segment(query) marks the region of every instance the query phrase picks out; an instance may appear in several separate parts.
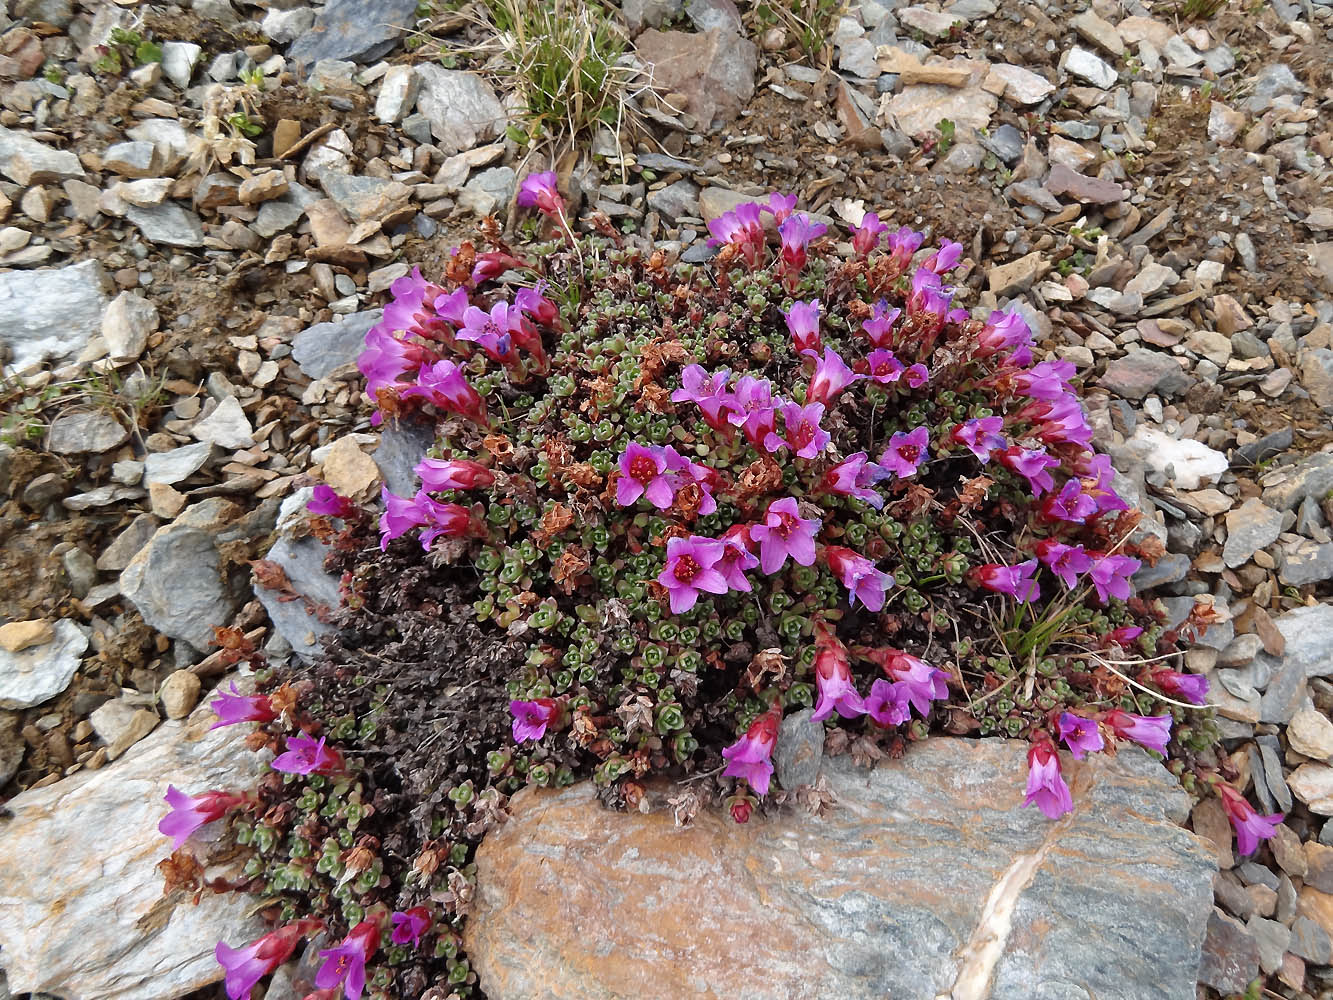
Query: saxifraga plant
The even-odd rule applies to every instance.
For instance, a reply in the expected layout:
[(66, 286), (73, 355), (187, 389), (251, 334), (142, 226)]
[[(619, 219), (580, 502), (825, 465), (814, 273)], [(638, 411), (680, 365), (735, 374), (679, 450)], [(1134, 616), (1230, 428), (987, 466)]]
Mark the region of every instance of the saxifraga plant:
[[(957, 242), (922, 251), (923, 235), (867, 214), (842, 245), (788, 196), (744, 204), (709, 224), (716, 257), (690, 265), (657, 248), (626, 244), (606, 223), (588, 237), (573, 233), (552, 173), (525, 179), (519, 199), (549, 220), (552, 238), (524, 250), (505, 244), (495, 223), (482, 224), (488, 250), (464, 243), (434, 283), (415, 273), (401, 279), (360, 360), (376, 423), (425, 420), (437, 433), (412, 497), (384, 492), (377, 539), (373, 514), (320, 485), (309, 500), (312, 531), (333, 545), (348, 609), (378, 609), (382, 644), (406, 643), (409, 618), (520, 650), (441, 693), (424, 714), (468, 713), (468, 737), (439, 748), (436, 776), (415, 790), (413, 817), (385, 818), (395, 794), (369, 762), (395, 713), (389, 659), (348, 647), (316, 682), (297, 671), (276, 675), (237, 633), (219, 634), (230, 655), (260, 669), (260, 694), (222, 693), (214, 703), (221, 724), (257, 722), (250, 746), (278, 754), (255, 793), (172, 794), (163, 829), (181, 849), (198, 826), (226, 816), (237, 841), (254, 849), (238, 887), (270, 899), (277, 930), (240, 950), (218, 945), (230, 997), (240, 997), (317, 928), (328, 936), (313, 979), (322, 996), (473, 996), (477, 988), (458, 935), (472, 893), (472, 850), (517, 788), (563, 786), (591, 776), (609, 804), (646, 809), (645, 777), (657, 773), (695, 778), (671, 803), (680, 820), (720, 802), (738, 822), (800, 790), (774, 787), (772, 756), (781, 719), (808, 707), (831, 749), (867, 762), (904, 752), (932, 731), (1020, 738), (1030, 744), (1026, 801), (1054, 819), (1072, 808), (1061, 752), (1078, 759), (1128, 740), (1161, 755), (1188, 790), (1218, 793), (1247, 854), (1281, 817), (1259, 816), (1218, 768), (1215, 724), (1201, 711), (1207, 679), (1173, 669), (1182, 637), (1214, 621), (1205, 603), (1172, 630), (1160, 605), (1134, 596), (1129, 577), (1162, 551), (1114, 489), (1110, 459), (1095, 452), (1071, 364), (1033, 358), (1029, 328), (1016, 311), (971, 318), (946, 282), (963, 255)], [(175, 885), (203, 886), (190, 852), (179, 849), (164, 866)], [(422, 580), (455, 588), (455, 607), (412, 597)], [(351, 689), (374, 691), (369, 711), (349, 711)]]

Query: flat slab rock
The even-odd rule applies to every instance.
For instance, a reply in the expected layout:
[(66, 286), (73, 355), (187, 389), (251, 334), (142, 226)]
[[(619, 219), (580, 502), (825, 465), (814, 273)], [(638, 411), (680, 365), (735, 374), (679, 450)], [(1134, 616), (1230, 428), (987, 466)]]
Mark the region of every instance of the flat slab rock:
[(675, 998), (966, 1000), (1193, 1000), (1204, 932), (1212, 910), (1214, 862), (1206, 844), (1180, 826), (1187, 800), (1161, 765), (1136, 749), (1078, 764), (1063, 756), (1076, 807), (1068, 817), (1052, 823), (1034, 808), (1020, 808), (1027, 769), (1025, 747), (1015, 742), (932, 739), (870, 773), (841, 756), (822, 766), (837, 803), (821, 821), (791, 809), (738, 826), (719, 811), (702, 812), (689, 828), (676, 828), (669, 813), (619, 814), (603, 810), (587, 782), (560, 792), (523, 791), (512, 802), (513, 819), (487, 837), (478, 851), (479, 882), (464, 944), (491, 1000)]
[[(163, 799), (169, 783), (192, 795), (209, 789), (249, 787), (266, 767), (262, 757), (245, 748), (245, 726), (208, 730), (215, 718), (205, 703), (184, 721), (167, 721), (113, 764), (96, 771), (83, 771), (47, 787), (23, 792), (5, 804), (12, 814), (0, 837), (0, 962), (14, 994), (45, 993), (80, 1000), (161, 1000), (189, 993), (221, 978), (212, 950), (219, 937), (237, 945), (263, 933), (262, 923), (245, 912), (254, 906), (253, 898), (237, 894), (218, 896), (206, 892), (198, 906), (182, 890), (166, 897), (157, 863), (170, 854), (170, 843), (155, 827), (167, 809)], [(207, 863), (205, 848), (194, 847), (210, 878), (238, 874)]]

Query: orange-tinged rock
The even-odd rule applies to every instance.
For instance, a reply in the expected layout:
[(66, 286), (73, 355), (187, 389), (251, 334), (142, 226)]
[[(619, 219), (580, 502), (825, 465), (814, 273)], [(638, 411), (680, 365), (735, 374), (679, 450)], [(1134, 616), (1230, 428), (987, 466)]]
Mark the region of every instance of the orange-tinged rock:
[(933, 739), (871, 772), (854, 768), (846, 756), (825, 762), (822, 770), (837, 803), (821, 821), (786, 807), (738, 826), (719, 811), (702, 811), (691, 828), (676, 828), (669, 813), (621, 814), (604, 811), (588, 783), (559, 792), (524, 791), (514, 798), (512, 820), (486, 837), (478, 853), (478, 887), (465, 935), (466, 950), (491, 1000), (675, 1000), (679, 998), (769, 1000), (937, 1000), (1024, 1000), (1073, 983), (1100, 1000), (1167, 1000), (1192, 995), (1212, 896), (1214, 864), (1208, 845), (1181, 827), (1187, 800), (1161, 765), (1134, 748), (1081, 763), (1062, 758), (1074, 795), (1075, 811), (1056, 823), (1021, 805), (1027, 770), (1025, 747), (1012, 742)]

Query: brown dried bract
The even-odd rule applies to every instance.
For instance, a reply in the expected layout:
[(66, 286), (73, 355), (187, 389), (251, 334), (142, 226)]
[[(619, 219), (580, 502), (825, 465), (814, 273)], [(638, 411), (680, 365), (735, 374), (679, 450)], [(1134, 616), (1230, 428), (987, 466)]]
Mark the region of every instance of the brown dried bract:
[(566, 480), (573, 483), (580, 488), (594, 491), (603, 481), (603, 477), (590, 463), (578, 463), (568, 467), (565, 471)]
[(854, 765), (859, 767), (872, 768), (878, 761), (883, 759), (885, 755), (877, 743), (872, 738), (862, 734), (851, 741), (850, 752)]
[(250, 562), (256, 584), (268, 590), (277, 591), (281, 593), (288, 593), (292, 591), (291, 584), (283, 567), (274, 561), (263, 559)]
[(782, 469), (770, 456), (762, 456), (742, 471), (737, 481), (737, 489), (738, 499), (744, 504), (748, 504), (755, 498), (780, 489), (782, 482)]
[(821, 817), (827, 814), (831, 806), (835, 804), (836, 798), (828, 786), (826, 776), (820, 773), (812, 785), (801, 786), (795, 790), (795, 798), (807, 811), (811, 815), (815, 817)]
[(469, 282), (476, 258), (475, 246), (469, 241), (465, 241), (457, 248), (457, 252), (445, 263), (445, 276), (451, 282), (457, 285), (463, 285)]
[(488, 434), (483, 438), (483, 445), (490, 454), (494, 457), (497, 462), (508, 464), (513, 457), (514, 449), (512, 442), (506, 435)]
[(761, 650), (752, 657), (746, 669), (743, 681), (745, 685), (757, 693), (767, 686), (764, 679), (770, 675), (775, 682), (781, 680), (786, 672), (786, 658), (779, 648), (774, 647)]
[(200, 890), (203, 884), (204, 868), (193, 855), (181, 848), (156, 865), (164, 880), (163, 895), (170, 895), (175, 891), (195, 892)]
[(575, 517), (573, 510), (558, 502), (543, 513), (538, 530), (534, 534), (534, 541), (539, 547), (546, 548), (554, 538), (562, 533), (574, 523)]
[(668, 804), (671, 809), (674, 822), (677, 827), (688, 826), (695, 818), (700, 810), (702, 804), (699, 795), (692, 790), (687, 788), (681, 791), (676, 795), (668, 799)]
[(669, 390), (659, 385), (654, 384), (642, 387), (640, 391), (640, 399), (643, 409), (660, 414), (671, 412)]

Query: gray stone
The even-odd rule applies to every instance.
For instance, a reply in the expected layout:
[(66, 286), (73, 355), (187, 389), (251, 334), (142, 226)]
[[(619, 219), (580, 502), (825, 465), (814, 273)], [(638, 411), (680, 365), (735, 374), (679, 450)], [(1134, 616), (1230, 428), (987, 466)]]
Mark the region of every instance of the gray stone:
[(62, 693), (69, 685), (79, 667), (82, 655), (88, 646), (88, 638), (72, 620), (62, 619), (53, 623), (54, 639), (43, 644), (31, 646), (14, 653), (0, 649), (0, 709), (23, 709), (41, 704)]
[(1333, 957), (1333, 943), (1322, 927), (1307, 917), (1299, 916), (1291, 925), (1291, 937), (1287, 947), (1292, 953), (1316, 965), (1328, 965)]
[(672, 222), (683, 216), (698, 217), (700, 210), (698, 186), (689, 180), (679, 180), (663, 188), (647, 193), (647, 203), (649, 208), (660, 213), (667, 220)]
[(376, 119), (384, 124), (395, 124), (410, 113), (415, 102), (420, 81), (413, 66), (396, 65), (390, 67), (382, 79), (374, 110)]
[(157, 330), (159, 325), (159, 315), (156, 306), (136, 292), (122, 291), (108, 306), (102, 317), (101, 331), (108, 348), (108, 354), (113, 361), (129, 361), (138, 359), (146, 347), (148, 336)]
[(623, 0), (622, 12), (631, 31), (636, 33), (647, 27), (657, 28), (667, 21), (673, 20), (683, 14), (683, 0)]
[(84, 179), (86, 174), (75, 153), (68, 151), (55, 149), (34, 139), (29, 134), (0, 127), (0, 173), (21, 186), (55, 183), (70, 179)]
[(824, 728), (823, 723), (812, 721), (813, 709), (804, 709), (786, 716), (782, 721), (773, 755), (776, 776), (782, 788), (792, 791), (802, 785), (810, 785), (815, 782), (823, 759), (824, 739)]
[[(26, 745), (20, 733), (21, 716), (11, 712), (0, 712), (0, 787), (4, 786), (16, 773), (26, 751)], [(8, 1000), (2, 982), (0, 982), (0, 1000)]]
[(706, 130), (716, 123), (724, 124), (734, 119), (753, 95), (757, 68), (758, 50), (753, 42), (732, 32), (719, 29), (698, 33), (649, 29), (639, 36), (635, 51), (641, 61), (651, 67), (654, 85), (683, 94), (688, 98), (688, 112)]
[(1115, 85), (1117, 78), (1115, 70), (1105, 62), (1092, 53), (1077, 46), (1072, 46), (1065, 60), (1064, 68), (1069, 72), (1104, 90), (1109, 89)]
[(1228, 535), (1223, 548), (1223, 559), (1228, 567), (1233, 568), (1241, 566), (1252, 558), (1255, 552), (1266, 547), (1276, 540), (1282, 528), (1282, 514), (1253, 496), (1239, 507), (1229, 512), (1226, 517)]
[[(295, 539), (285, 536), (279, 538), (270, 549), (265, 558), (281, 567), (291, 588), (276, 592), (258, 584), (255, 589), (256, 595), (267, 611), (275, 629), (289, 642), (296, 653), (309, 661), (321, 651), (320, 638), (335, 631), (328, 619), (341, 603), (339, 578), (323, 570), (324, 560), (332, 549), (313, 537)], [(284, 501), (281, 518), (293, 508), (303, 509), (312, 491), (306, 488)]]
[(1098, 383), (1110, 391), (1128, 399), (1140, 400), (1154, 391), (1169, 397), (1179, 394), (1189, 387), (1191, 379), (1170, 355), (1148, 350), (1132, 350), (1124, 357), (1110, 362)]
[(161, 62), (163, 74), (180, 89), (184, 90), (188, 86), (194, 70), (202, 54), (202, 48), (193, 42), (169, 41), (162, 45), (163, 56)]
[[(1290, 425), (1244, 445), (1238, 446), (1233, 454), (1233, 465), (1244, 468), (1253, 466), (1283, 452), (1293, 444), (1293, 430)], [(1240, 331), (1232, 336), (1233, 347), (1242, 334), (1249, 331)]]
[(1289, 928), (1275, 921), (1255, 915), (1247, 921), (1246, 928), (1254, 938), (1258, 946), (1260, 967), (1265, 973), (1272, 974), (1281, 966), (1282, 956), (1290, 942), (1291, 932)]
[(839, 70), (862, 79), (874, 79), (879, 76), (880, 71), (876, 58), (876, 47), (872, 41), (863, 37), (846, 41), (840, 46), (839, 61)]
[(91, 335), (99, 330), (107, 299), (103, 289), (105, 278), (100, 262), (88, 260), (64, 268), (32, 271), (16, 271), (0, 274), (0, 343), (8, 348), (13, 369), (20, 371), (46, 360), (70, 359), (82, 351)]
[(989, 134), (980, 138), (981, 145), (996, 156), (1002, 162), (1006, 164), (1012, 164), (1020, 158), (1023, 152), (1024, 144), (1024, 139), (1021, 133), (1012, 125), (1005, 123)]
[(1142, 592), (1164, 584), (1174, 583), (1184, 579), (1189, 571), (1191, 562), (1188, 556), (1176, 553), (1169, 553), (1159, 558), (1155, 566), (1150, 566), (1145, 562), (1132, 578), (1135, 591)]
[(1287, 65), (1279, 63), (1264, 67), (1252, 80), (1252, 95), (1245, 103), (1251, 111), (1262, 112), (1272, 104), (1274, 98), (1285, 95), (1300, 95), (1306, 92), (1306, 88), (1296, 77)]
[(738, 10), (734, 0), (684, 0), (684, 12), (697, 31), (704, 32), (715, 29), (725, 29), (741, 35), (745, 30)]
[(415, 66), (420, 82), (417, 100), (418, 110), (427, 117), (438, 146), (446, 156), (471, 149), (500, 135), (507, 125), (506, 113), (490, 84), (480, 76), (474, 73), (446, 69), (435, 64), (423, 63)]
[(69, 582), (71, 591), (76, 598), (82, 600), (97, 583), (97, 570), (92, 556), (82, 548), (77, 547), (67, 551), (62, 558), (62, 565)]
[(1333, 605), (1318, 604), (1294, 609), (1278, 617), (1274, 623), (1287, 642), (1281, 658), (1263, 652), (1256, 656), (1256, 663), (1262, 663), (1271, 670), (1271, 678), (1261, 704), (1261, 721), (1267, 723), (1288, 723), (1305, 698), (1309, 678), (1333, 676)]
[(207, 441), (201, 441), (195, 444), (183, 446), (169, 451), (148, 454), (145, 459), (144, 485), (156, 484), (173, 485), (184, 481), (204, 466), (211, 456), (213, 445)]
[(421, 421), (399, 421), (382, 429), (379, 445), (373, 456), (388, 489), (399, 496), (410, 496), (416, 493), (419, 483), (413, 467), (421, 461), (435, 442), (434, 429)]
[(209, 416), (196, 422), (191, 429), (191, 433), (199, 442), (209, 442), (221, 448), (231, 450), (250, 447), (254, 444), (252, 427), (239, 402), (233, 395), (222, 400)]
[[(1073, 815), (1055, 825), (1021, 803), (1027, 771), (1025, 744), (940, 738), (911, 746), (903, 757), (866, 771), (843, 756), (825, 761), (821, 772), (836, 803), (817, 821), (798, 807), (753, 817), (740, 829), (720, 810), (702, 810), (689, 828), (676, 829), (669, 811), (646, 815), (601, 813), (591, 782), (555, 793), (520, 792), (511, 803), (512, 819), (490, 833), (477, 853), (478, 883), (464, 945), (489, 995), (513, 1000), (543, 996), (694, 996), (703, 990), (755, 1000), (802, 997), (915, 1000), (955, 997), (1180, 1000), (1194, 994), (1216, 867), (1206, 843), (1178, 826), (1188, 802), (1161, 766), (1136, 749), (1065, 765), (1074, 793)], [(632, 963), (606, 959), (615, 953), (635, 955)]]
[(1308, 496), (1321, 501), (1333, 488), (1333, 453), (1319, 453), (1310, 456), (1292, 466), (1283, 467), (1281, 471), (1285, 478), (1265, 486), (1263, 497), (1265, 503), (1279, 510), (1288, 510), (1297, 507)]
[(92, 453), (99, 454), (117, 447), (128, 439), (130, 431), (108, 410), (97, 409), (82, 411), (64, 411), (53, 420), (47, 433), (47, 448), (56, 454), (71, 455)]
[(173, 173), (190, 153), (190, 138), (182, 123), (176, 119), (146, 119), (125, 132), (132, 139), (148, 141), (153, 143), (163, 158), (163, 173)]
[[(208, 729), (215, 719), (206, 705), (184, 720), (164, 723), (110, 767), (82, 771), (53, 785), (20, 793), (6, 803), (8, 815), (0, 843), (0, 945), (10, 988), (19, 994), (45, 992), (65, 997), (158, 1000), (190, 994), (222, 978), (213, 950), (219, 939), (238, 946), (265, 932), (262, 919), (252, 914), (256, 899), (240, 893), (204, 893), (197, 903), (189, 891), (164, 896), (162, 876), (156, 865), (170, 854), (170, 842), (157, 831), (168, 783), (191, 795), (212, 789), (249, 787), (267, 771), (266, 757), (247, 750), (245, 725)], [(215, 824), (196, 834), (186, 846), (219, 877), (238, 878), (241, 859), (225, 857)]]
[(352, 314), (331, 322), (316, 324), (297, 334), (292, 343), (292, 356), (304, 374), (313, 379), (323, 378), (344, 365), (355, 363), (364, 348), (366, 333), (383, 318), (383, 310), (376, 309)]
[(318, 15), (313, 27), (298, 37), (288, 50), (288, 59), (302, 70), (324, 59), (347, 60), (362, 63), (372, 62), (388, 53), (409, 27), (415, 26), (417, 5), (415, 0), (331, 0)]
[(272, 9), (267, 12), (261, 22), (261, 31), (272, 41), (281, 44), (290, 43), (314, 26), (315, 12), (308, 7), (297, 7), (289, 10)]
[(118, 572), (124, 569), (138, 552), (148, 543), (160, 525), (156, 517), (147, 512), (139, 515), (111, 542), (99, 557), (95, 565), (99, 570), (109, 572)]
[(203, 528), (175, 523), (160, 528), (120, 574), (121, 593), (134, 604), (147, 624), (170, 637), (184, 640), (199, 650), (207, 650), (214, 641), (213, 628), (229, 625), (231, 617), (241, 604), (242, 590), (231, 573), (224, 574), (220, 557), (211, 534)]
[(1209, 920), (1198, 973), (1199, 981), (1226, 994), (1243, 992), (1259, 972), (1259, 948), (1255, 937), (1238, 921), (1215, 909)]
[(505, 208), (513, 197), (516, 179), (514, 170), (506, 165), (480, 171), (465, 184), (458, 197), (458, 205), (481, 216), (489, 215), (498, 210)]
[(146, 141), (136, 140), (117, 144), (106, 149), (102, 156), (103, 168), (124, 176), (134, 178), (155, 177), (161, 168), (161, 158), (155, 145)]
[(145, 206), (131, 205), (126, 212), (126, 217), (137, 226), (144, 237), (151, 242), (177, 247), (198, 247), (203, 245), (204, 237), (201, 220), (198, 215), (172, 200), (159, 205)]
[(260, 206), (257, 218), (250, 226), (261, 238), (270, 239), (279, 233), (288, 231), (299, 223), (304, 213), (304, 208), (294, 201), (284, 198), (265, 202)]

